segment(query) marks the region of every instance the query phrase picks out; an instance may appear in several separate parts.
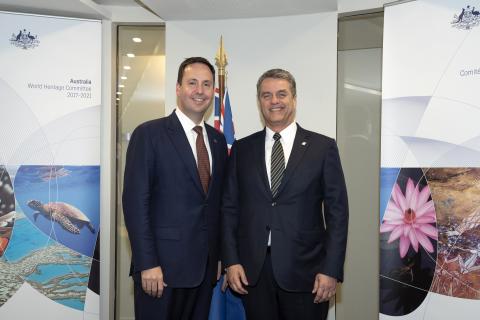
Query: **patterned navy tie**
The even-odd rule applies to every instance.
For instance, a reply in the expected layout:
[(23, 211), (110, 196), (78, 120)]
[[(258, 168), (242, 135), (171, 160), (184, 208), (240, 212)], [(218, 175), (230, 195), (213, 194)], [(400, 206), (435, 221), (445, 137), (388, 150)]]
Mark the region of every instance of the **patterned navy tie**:
[(281, 183), (283, 176), (285, 168), (285, 161), (283, 149), (280, 139), (281, 139), (281, 135), (279, 133), (275, 133), (273, 137), (275, 141), (272, 148), (271, 159), (271, 191), (274, 198), (277, 195), (278, 189)]

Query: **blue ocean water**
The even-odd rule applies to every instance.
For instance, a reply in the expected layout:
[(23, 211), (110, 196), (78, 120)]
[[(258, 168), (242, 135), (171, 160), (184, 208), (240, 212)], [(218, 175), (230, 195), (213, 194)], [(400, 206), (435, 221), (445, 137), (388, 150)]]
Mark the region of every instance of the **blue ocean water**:
[(60, 290), (57, 291), (59, 292), (64, 292), (75, 291), (80, 292), (85, 291), (85, 286), (73, 286)]
[(380, 223), (383, 219), (384, 213), (391, 195), (392, 190), (394, 185), (397, 180), (398, 175), (400, 171), (400, 168), (381, 168), (380, 175)]
[[(75, 251), (91, 257), (93, 253), (98, 232), (100, 220), (100, 166), (22, 166), (18, 169), (14, 182), (15, 194), (17, 201), (25, 214), (33, 224), (39, 228), (43, 233)], [(80, 234), (73, 234), (66, 230), (58, 223), (42, 215), (38, 215), (35, 220), (34, 215), (35, 210), (27, 206), (29, 200), (37, 200), (44, 204), (50, 202), (65, 202), (77, 208), (85, 214), (94, 226), (95, 231), (91, 232), (86, 226), (80, 227)]]
[(25, 257), (29, 255), (31, 252), (47, 246), (49, 242), (49, 238), (36, 228), (28, 219), (24, 218), (22, 219), (17, 219), (15, 222), (11, 239), (8, 247), (5, 253), (5, 257), (8, 262), (16, 262)]
[[(28, 256), (35, 251), (46, 247), (56, 242), (48, 237), (26, 218), (22, 218), (15, 221), (14, 229), (12, 235), (11, 241), (4, 256), (8, 263), (14, 263)], [(74, 285), (83, 281), (88, 282), (91, 258), (84, 256), (85, 264), (53, 264), (42, 265), (38, 267), (39, 272), (32, 274), (25, 279), (28, 281), (33, 281), (41, 283), (46, 283), (52, 279), (72, 273), (76, 274), (77, 278), (61, 280), (61, 284), (73, 284), (65, 290), (80, 291), (86, 291), (87, 286), (82, 286)], [(84, 310), (84, 301), (80, 299), (60, 299), (55, 301), (66, 306), (80, 310)], [(68, 254), (62, 254), (61, 256), (66, 259), (74, 257)]]
[(67, 279), (60, 281), (60, 284), (64, 284), (62, 285), (69, 284), (74, 284), (83, 281), (88, 283), (89, 278), (87, 275), (86, 277), (82, 277)]
[(79, 310), (83, 310), (84, 308), (84, 301), (77, 299), (59, 299), (55, 301), (63, 305)]
[[(82, 265), (48, 264), (46, 265), (42, 265), (38, 267), (38, 273), (34, 273), (30, 275), (27, 279), (34, 280), (32, 281), (43, 283), (57, 277), (72, 273), (74, 274), (83, 275), (88, 274), (91, 270), (87, 267)], [(80, 281), (76, 278), (77, 282)], [(83, 290), (86, 290), (85, 286)]]

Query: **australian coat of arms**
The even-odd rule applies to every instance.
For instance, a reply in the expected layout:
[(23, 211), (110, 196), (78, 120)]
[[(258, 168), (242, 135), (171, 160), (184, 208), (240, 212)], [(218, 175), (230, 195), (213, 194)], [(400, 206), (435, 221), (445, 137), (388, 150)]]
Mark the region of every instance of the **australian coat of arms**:
[(12, 33), (12, 35), (10, 39), (10, 43), (15, 46), (26, 50), (27, 49), (34, 48), (39, 45), (40, 42), (37, 35), (32, 35), (29, 30), (28, 33), (26, 29), (25, 29), (18, 31), (18, 34)]
[(468, 30), (479, 25), (480, 23), (480, 15), (479, 11), (474, 8), (476, 7), (471, 7), (467, 4), (466, 8), (462, 8), (461, 12), (457, 15), (455, 13), (454, 18), (452, 22), (451, 21), (452, 26), (461, 29)]

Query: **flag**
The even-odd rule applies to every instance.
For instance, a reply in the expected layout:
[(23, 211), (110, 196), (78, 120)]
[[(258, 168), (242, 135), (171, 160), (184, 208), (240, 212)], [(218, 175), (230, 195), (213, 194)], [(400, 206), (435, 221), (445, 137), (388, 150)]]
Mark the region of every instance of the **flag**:
[(221, 292), (221, 283), (222, 285), (224, 274), (222, 276), (213, 290), (212, 300), (211, 301), (210, 312), (208, 320), (246, 320), (246, 317), (242, 302), (238, 295), (234, 295), (228, 287), (225, 292)]
[(231, 147), (235, 140), (235, 134), (234, 130), (233, 119), (228, 91), (228, 88), (225, 89), (225, 92), (222, 106), (220, 106), (219, 91), (217, 87), (215, 90), (215, 99), (214, 122), (214, 127), (219, 131), (223, 133), (226, 139), (229, 152)]
[[(244, 309), (240, 298), (231, 292), (229, 288), (226, 289), (226, 293), (221, 291), (221, 285), (223, 282), (224, 274), (217, 283), (213, 291), (210, 309), (209, 320), (245, 320), (246, 318)], [(214, 127), (219, 131), (223, 133), (226, 139), (229, 154), (235, 139), (233, 120), (229, 96), (227, 87), (226, 87), (223, 101), (225, 102), (220, 107), (219, 91), (217, 87), (215, 90)]]

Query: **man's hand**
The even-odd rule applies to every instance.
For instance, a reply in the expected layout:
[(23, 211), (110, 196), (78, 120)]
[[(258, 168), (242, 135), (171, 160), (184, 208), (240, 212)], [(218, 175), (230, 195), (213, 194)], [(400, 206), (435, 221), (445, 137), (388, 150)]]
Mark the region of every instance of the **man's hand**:
[(314, 286), (312, 292), (315, 294), (314, 303), (318, 303), (323, 302), (328, 300), (335, 295), (336, 291), (337, 280), (336, 279), (326, 275), (318, 273), (315, 278)]
[(228, 267), (226, 271), (227, 280), (230, 287), (232, 289), (236, 292), (243, 295), (243, 294), (247, 294), (249, 292), (243, 287), (249, 284), (248, 283), (243, 267), (239, 264), (235, 264)]
[(153, 297), (161, 298), (164, 288), (168, 285), (163, 282), (163, 274), (162, 270), (160, 266), (141, 271), (142, 287), (145, 293)]

